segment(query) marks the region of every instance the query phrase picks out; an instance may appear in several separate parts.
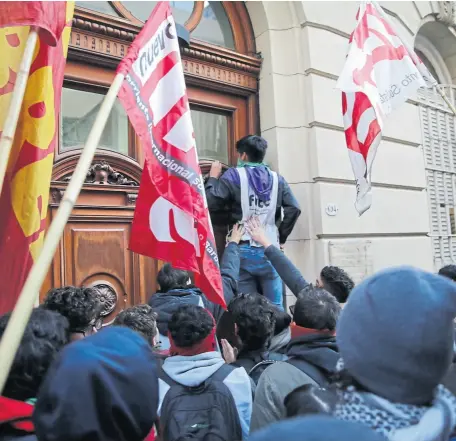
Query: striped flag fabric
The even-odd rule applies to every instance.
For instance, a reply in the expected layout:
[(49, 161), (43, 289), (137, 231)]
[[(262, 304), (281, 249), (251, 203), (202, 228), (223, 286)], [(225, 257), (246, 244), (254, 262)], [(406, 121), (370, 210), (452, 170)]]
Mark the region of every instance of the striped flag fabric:
[(203, 182), (200, 170), (175, 23), (168, 2), (159, 2), (145, 25), (130, 47), (126, 56), (116, 71), (126, 76), (118, 96), (127, 113), (132, 124), (143, 145), (146, 159), (143, 171), (130, 238), (130, 249), (137, 253), (169, 262), (176, 268), (192, 271), (197, 285), (210, 300), (225, 306), (220, 272), (214, 237), (207, 207)]
[(356, 198), (355, 207), (360, 216), (369, 209), (372, 203), (371, 186), (371, 174), (372, 166), (382, 135), (382, 131), (386, 117), (417, 92), (420, 87), (431, 87), (437, 85), (436, 81), (426, 67), (408, 44), (402, 40), (394, 30), (382, 8), (374, 1), (362, 2), (358, 12), (357, 24), (349, 40), (349, 49), (345, 65), (336, 86), (342, 90), (342, 109), (347, 147), (356, 183)]
[(38, 27), (39, 35), (27, 83), (0, 199), (0, 278), (3, 290), (0, 300), (0, 314), (12, 310), (33, 264), (40, 254), (47, 224), (47, 213), (54, 154), (58, 139), (60, 100), (74, 8), (74, 2), (35, 1), (31, 2), (0, 1), (0, 104), (0, 137), (7, 117), (13, 91), (28, 36), (32, 26)]

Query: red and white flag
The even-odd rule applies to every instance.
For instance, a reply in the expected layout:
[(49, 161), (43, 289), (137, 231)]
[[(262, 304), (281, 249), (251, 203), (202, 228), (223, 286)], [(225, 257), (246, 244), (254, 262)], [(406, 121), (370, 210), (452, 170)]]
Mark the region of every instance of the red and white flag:
[(381, 134), (386, 116), (416, 93), (420, 87), (431, 87), (438, 84), (429, 71), (412, 49), (397, 35), (382, 9), (376, 2), (362, 2), (358, 12), (357, 25), (350, 38), (349, 49), (345, 65), (337, 83), (337, 88), (342, 89), (342, 107), (346, 139), (349, 155), (356, 181), (357, 193), (355, 206), (360, 216), (371, 207), (371, 173), (372, 165), (381, 138)]
[(137, 201), (130, 239), (130, 249), (135, 252), (169, 262), (176, 268), (192, 271), (195, 277), (195, 282), (211, 300), (225, 306), (220, 272), (214, 237), (207, 207), (203, 182), (198, 160), (175, 23), (168, 2), (159, 2), (145, 25), (130, 47), (126, 56), (119, 65), (117, 72), (125, 74), (125, 80), (118, 97), (125, 108), (130, 120), (144, 147), (146, 159)]

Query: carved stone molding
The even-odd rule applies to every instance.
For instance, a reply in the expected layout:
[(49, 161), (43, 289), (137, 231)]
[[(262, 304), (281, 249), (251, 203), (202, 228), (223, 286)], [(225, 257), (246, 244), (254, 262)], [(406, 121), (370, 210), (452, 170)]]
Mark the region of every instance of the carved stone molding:
[(130, 32), (123, 29), (122, 27), (108, 26), (104, 24), (98, 23), (92, 20), (86, 19), (79, 17), (74, 17), (72, 23), (73, 29), (79, 29), (91, 32), (98, 34), (123, 40), (130, 42), (134, 40), (136, 33)]
[(183, 67), (184, 73), (197, 77), (221, 82), (233, 86), (247, 88), (253, 91), (257, 89), (257, 77), (240, 72), (233, 71), (230, 69), (224, 69), (217, 66), (211, 65), (196, 61), (183, 59)]
[(134, 193), (127, 193), (126, 197), (127, 199), (127, 204), (130, 205), (135, 205), (136, 203), (137, 197), (138, 199), (138, 194)]
[(261, 61), (258, 59), (246, 61), (227, 56), (224, 54), (216, 54), (206, 51), (201, 48), (197, 49), (193, 47), (182, 47), (181, 50), (182, 55), (189, 57), (193, 59), (199, 60), (225, 66), (232, 69), (241, 70), (252, 73), (257, 74), (260, 72)]
[(114, 311), (118, 300), (118, 296), (113, 287), (109, 285), (104, 283), (99, 283), (101, 284), (96, 284), (92, 285), (99, 293), (99, 298), (103, 306), (101, 313), (103, 317), (107, 316)]
[[(123, 174), (114, 170), (106, 161), (102, 161), (92, 165), (89, 169), (85, 182), (86, 183), (104, 185), (115, 185), (136, 186), (134, 187), (140, 186), (138, 182), (127, 177)], [(71, 176), (67, 176), (62, 180), (67, 181), (71, 180)]]
[(456, 27), (456, 1), (439, 1), (438, 4), (439, 8), (439, 12), (437, 15), (437, 20), (449, 27)]
[(52, 188), (51, 191), (51, 197), (52, 203), (58, 204), (60, 203), (62, 199), (64, 194), (64, 190), (58, 189), (56, 188)]

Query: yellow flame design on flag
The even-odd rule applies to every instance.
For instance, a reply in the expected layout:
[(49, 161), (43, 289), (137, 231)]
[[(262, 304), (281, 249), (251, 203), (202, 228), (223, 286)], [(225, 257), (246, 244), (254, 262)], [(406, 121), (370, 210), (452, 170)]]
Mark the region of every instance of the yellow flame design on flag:
[[(39, 38), (33, 58), (31, 73), (27, 84), (8, 167), (8, 174), (10, 182), (11, 207), (24, 235), (23, 239), (28, 240), (30, 253), (35, 261), (42, 248), (49, 195), (49, 188), (52, 173), (54, 146), (57, 142), (56, 131), (58, 127), (55, 97), (56, 92), (55, 87), (62, 88), (63, 71), (66, 60), (71, 30), (71, 22), (74, 10), (74, 2), (66, 2), (66, 24), (59, 43), (56, 48), (51, 48), (40, 43)], [(2, 131), (12, 94), (11, 82), (15, 80), (30, 29), (29, 27), (10, 27), (0, 29), (0, 52), (4, 63), (0, 62), (0, 131)], [(59, 78), (55, 77), (56, 71)]]

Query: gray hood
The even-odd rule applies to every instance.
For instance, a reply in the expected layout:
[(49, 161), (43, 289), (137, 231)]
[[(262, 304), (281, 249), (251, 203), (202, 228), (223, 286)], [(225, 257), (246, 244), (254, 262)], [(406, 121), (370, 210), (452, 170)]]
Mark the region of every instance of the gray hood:
[(220, 353), (218, 352), (206, 352), (206, 353), (190, 356), (173, 356), (166, 359), (163, 365), (163, 369), (172, 380), (185, 386), (192, 387), (200, 385), (218, 370), (225, 362)]

